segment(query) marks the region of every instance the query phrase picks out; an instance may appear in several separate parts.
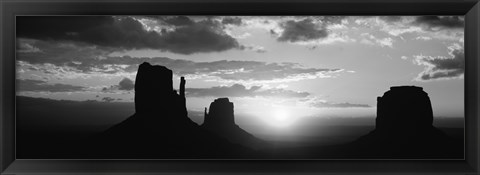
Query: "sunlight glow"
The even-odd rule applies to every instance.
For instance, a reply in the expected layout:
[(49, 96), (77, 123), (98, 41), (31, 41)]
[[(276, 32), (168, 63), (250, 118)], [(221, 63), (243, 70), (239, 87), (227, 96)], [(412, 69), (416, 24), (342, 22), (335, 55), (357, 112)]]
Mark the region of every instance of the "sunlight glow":
[(291, 115), (287, 110), (283, 109), (274, 109), (271, 114), (270, 124), (275, 127), (279, 127), (281, 128), (290, 126), (293, 120), (292, 121)]

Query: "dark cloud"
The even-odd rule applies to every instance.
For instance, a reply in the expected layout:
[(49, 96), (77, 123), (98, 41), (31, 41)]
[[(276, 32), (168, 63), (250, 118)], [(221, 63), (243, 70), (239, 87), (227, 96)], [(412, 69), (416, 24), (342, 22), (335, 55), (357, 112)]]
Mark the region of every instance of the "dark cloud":
[(105, 97), (101, 99), (103, 100), (102, 101), (106, 102), (110, 102), (115, 101), (115, 99), (110, 97)]
[(93, 28), (106, 25), (111, 25), (114, 23), (114, 19), (112, 17), (102, 16), (92, 16), (88, 17), (78, 16), (18, 16), (16, 19), (16, 33), (17, 37), (23, 37), (48, 40), (49, 39), (60, 40), (64, 40), (73, 38), (77, 36), (81, 33), (87, 32)]
[(318, 20), (321, 20), (324, 25), (328, 25), (339, 24), (343, 22), (341, 21), (347, 17), (345, 16), (322, 16), (324, 17), (320, 17), (322, 18)]
[(420, 25), (424, 25), (430, 29), (438, 27), (439, 28), (453, 29), (460, 28), (464, 28), (465, 23), (464, 19), (463, 19), (458, 16), (419, 16), (421, 17), (417, 17), (413, 23), (413, 24)]
[(139, 18), (143, 18), (145, 17), (151, 19), (157, 20), (159, 23), (168, 25), (172, 25), (178, 27), (187, 26), (191, 25), (195, 23), (196, 22), (186, 16), (162, 16), (164, 15), (159, 16), (151, 15), (146, 15), (148, 16), (143, 16)]
[(21, 37), (45, 40), (76, 41), (94, 44), (100, 46), (116, 47), (128, 49), (143, 48), (157, 48), (161, 42), (161, 39), (159, 34), (153, 31), (146, 31), (143, 27), (141, 23), (129, 17), (117, 18), (106, 16), (22, 16), (17, 18), (17, 37)]
[(140, 22), (130, 17), (88, 16), (22, 16), (17, 18), (17, 37), (43, 40), (64, 41), (72, 41), (97, 45), (97, 46), (117, 48), (122, 49), (157, 49), (182, 54), (189, 54), (203, 52), (218, 52), (240, 47), (238, 41), (221, 30), (222, 26), (219, 22), (208, 20), (197, 22), (193, 22), (187, 17), (178, 17), (168, 18), (163, 22), (173, 25), (179, 25), (184, 26), (176, 28), (172, 31), (166, 31), (161, 34), (154, 31), (147, 31)]
[[(187, 60), (173, 59), (163, 57), (145, 58), (133, 58), (128, 56), (118, 57), (112, 57), (108, 56), (109, 52), (86, 46), (80, 46), (73, 43), (60, 43), (32, 40), (19, 40), (19, 42), (27, 42), (45, 52), (33, 53), (31, 52), (17, 53), (17, 61), (28, 63), (32, 65), (23, 68), (43, 71), (50, 74), (61, 73), (65, 73), (66, 67), (79, 72), (86, 73), (101, 73), (112, 74), (120, 72), (136, 72), (139, 64), (146, 62), (153, 64), (163, 65), (173, 70), (175, 74), (183, 76), (188, 75), (205, 75), (217, 77), (227, 80), (272, 80), (290, 78), (299, 78), (316, 77), (340, 71), (342, 69), (314, 68), (306, 68), (299, 64), (293, 63), (269, 63), (257, 61), (230, 61), (224, 60), (209, 62), (196, 62)], [(53, 64), (59, 68), (46, 67), (45, 64)]]
[(26, 41), (24, 42), (18, 42), (17, 51), (17, 52), (22, 53), (35, 53), (42, 52), (39, 48), (35, 47)]
[(240, 84), (235, 84), (231, 86), (219, 86), (208, 88), (186, 88), (186, 95), (192, 97), (258, 97), (256, 96), (263, 97), (272, 97), (295, 98), (303, 98), (311, 95), (307, 92), (298, 92), (289, 90), (281, 89), (275, 88), (277, 89), (261, 89), (261, 86), (254, 86), (247, 88)]
[(222, 24), (229, 24), (239, 26), (243, 24), (241, 23), (243, 23), (241, 18), (237, 17), (226, 17), (222, 19)]
[(44, 92), (70, 92), (83, 91), (86, 89), (85, 87), (67, 84), (58, 84), (60, 83), (55, 84), (51, 84), (47, 82), (42, 80), (22, 79), (17, 79), (16, 81), (18, 90), (22, 92), (23, 91)]
[(402, 20), (402, 16), (380, 16), (379, 18), (385, 21), (390, 22), (397, 22)]
[(110, 87), (106, 87), (102, 88), (102, 92), (111, 93), (119, 91), (130, 91), (134, 89), (134, 83), (131, 79), (127, 78), (123, 78), (119, 83), (118, 85), (111, 85)]
[[(415, 19), (411, 22), (407, 23), (407, 25), (420, 26), (422, 27), (426, 30), (430, 30), (430, 31), (434, 30), (451, 29), (463, 29), (465, 24), (465, 19), (459, 16), (418, 16), (413, 18)], [(400, 16), (381, 16), (378, 18), (386, 22), (392, 23), (401, 21), (404, 17)]]
[(464, 71), (458, 70), (455, 70), (451, 71), (442, 71), (427, 73), (422, 73), (420, 77), (421, 80), (430, 80), (444, 78), (449, 78), (456, 77), (460, 76), (464, 74)]
[(290, 20), (282, 24), (281, 26), (284, 30), (281, 34), (279, 38), (276, 39), (279, 41), (283, 41), (283, 42), (287, 41), (290, 42), (307, 41), (314, 40), (327, 37), (328, 33), (326, 28), (322, 26), (320, 27), (315, 24), (312, 19), (308, 18), (301, 21), (298, 21)]
[(164, 19), (164, 23), (165, 22), (169, 24), (177, 26), (183, 26), (194, 25), (192, 24), (196, 23), (189, 18), (185, 16), (173, 16), (175, 17), (171, 17)]
[[(91, 69), (102, 69), (100, 65), (95, 65), (99, 61), (105, 56), (109, 54), (112, 51), (105, 48), (94, 47), (72, 42), (64, 42), (46, 41), (26, 39), (18, 39), (17, 42), (20, 45), (30, 45), (35, 48), (42, 51), (40, 52), (17, 52), (17, 60), (27, 62), (31, 64), (41, 65), (42, 64), (51, 64), (57, 66), (68, 66), (73, 67), (77, 69), (82, 72), (88, 72), (93, 70)], [(47, 69), (46, 73), (53, 71)], [(30, 69), (39, 69), (34, 67), (33, 67)], [(101, 61), (107, 63), (109, 62)]]
[(428, 80), (459, 77), (464, 75), (465, 69), (465, 56), (463, 48), (451, 48), (450, 52), (451, 58), (441, 57), (418, 56), (416, 60), (416, 64), (425, 66), (425, 70), (418, 76), (417, 80), (423, 81)]
[(120, 81), (118, 87), (119, 85), (119, 90), (125, 90), (129, 91), (134, 89), (134, 83), (131, 79), (127, 78), (125, 78)]
[(221, 30), (222, 25), (215, 21), (208, 20), (206, 21), (202, 21), (186, 27), (178, 28), (174, 31), (168, 32), (162, 35), (162, 42), (165, 46), (166, 50), (176, 53), (186, 54), (190, 54), (200, 52), (218, 52), (240, 47), (240, 45), (237, 40), (232, 37)]
[(366, 104), (354, 104), (346, 102), (344, 103), (339, 103), (321, 102), (315, 102), (311, 103), (311, 106), (319, 108), (363, 108), (372, 107)]

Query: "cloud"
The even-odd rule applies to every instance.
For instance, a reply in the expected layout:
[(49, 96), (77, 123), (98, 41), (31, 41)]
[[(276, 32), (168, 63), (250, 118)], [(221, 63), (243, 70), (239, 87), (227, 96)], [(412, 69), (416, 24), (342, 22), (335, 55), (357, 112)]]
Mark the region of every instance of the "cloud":
[(187, 62), (181, 66), (178, 64), (170, 65), (176, 73), (180, 75), (204, 75), (218, 77), (224, 80), (241, 81), (267, 81), (271, 80), (290, 81), (327, 77), (331, 74), (341, 71), (341, 69), (339, 69), (306, 68), (299, 64), (295, 63), (270, 63), (255, 61), (235, 61), (219, 60), (221, 61), (207, 62)]
[(416, 79), (418, 81), (425, 81), (438, 79), (461, 78), (463, 77), (465, 70), (465, 59), (464, 48), (457, 44), (448, 48), (450, 57), (436, 56), (438, 57), (430, 56), (426, 56), (420, 55), (415, 57), (414, 63), (425, 67), (424, 71), (421, 72)]
[(389, 37), (387, 38), (385, 38), (376, 40), (376, 41), (380, 46), (385, 47), (393, 47), (393, 39)]
[(347, 17), (345, 16), (324, 16), (319, 20), (323, 21), (321, 22), (327, 25), (342, 24), (345, 22), (347, 22), (343, 20)]
[(421, 27), (410, 25), (409, 25), (406, 27), (391, 26), (385, 25), (381, 30), (393, 36), (397, 37), (401, 37), (401, 35), (408, 33), (424, 33), (424, 32)]
[(40, 49), (32, 45), (33, 40), (23, 40), (23, 42), (19, 42), (16, 44), (18, 44), (17, 48), (17, 52), (22, 53), (34, 53), (43, 52)]
[(221, 30), (221, 26), (218, 22), (214, 21), (202, 21), (186, 27), (178, 28), (176, 30), (162, 34), (162, 41), (161, 46), (164, 46), (165, 50), (167, 50), (176, 53), (185, 54), (189, 54), (203, 52), (217, 52), (224, 51), (235, 48), (238, 48), (240, 45), (237, 40), (232, 37)]
[(399, 37), (403, 39), (402, 35), (409, 33), (417, 35), (418, 36), (413, 36), (413, 39), (427, 39), (421, 37), (428, 37), (436, 39), (445, 40), (458, 40), (464, 37), (463, 33), (464, 23), (464, 18), (461, 16), (384, 16), (366, 17), (360, 16), (355, 18), (355, 23), (364, 27), (371, 29), (377, 29), (384, 32), (396, 37)]
[(307, 92), (302, 92), (283, 89), (281, 88), (263, 89), (262, 86), (252, 86), (249, 88), (247, 88), (243, 85), (239, 84), (235, 84), (231, 86), (219, 86), (207, 88), (186, 88), (186, 95), (190, 97), (256, 97), (279, 98), (288, 98), (298, 100), (306, 103), (308, 106), (318, 108), (366, 108), (371, 106), (364, 104), (355, 104), (346, 102), (342, 103), (338, 103), (328, 102), (324, 100), (321, 100)]
[(241, 45), (236, 40), (222, 30), (222, 25), (220, 22), (207, 19), (202, 21), (195, 22), (186, 17), (173, 17), (163, 19), (163, 22), (170, 25), (179, 26), (170, 30), (163, 30), (160, 33), (154, 30), (146, 30), (143, 24), (139, 21), (131, 17), (90, 16), (22, 16), (17, 19), (17, 37), (51, 41), (72, 41), (119, 49), (156, 49), (181, 54), (205, 53), (210, 52), (219, 52), (231, 49), (237, 48)]
[(196, 22), (193, 21), (189, 18), (185, 16), (174, 16), (172, 17), (166, 17), (164, 18), (164, 22), (165, 22), (172, 25), (179, 26), (187, 26), (192, 25)]
[(133, 81), (128, 78), (126, 78), (122, 79), (119, 83), (119, 90), (128, 90), (126, 91), (132, 90), (134, 89), (134, 85)]
[(227, 24), (239, 26), (243, 24), (241, 23), (243, 23), (241, 18), (237, 17), (226, 17), (222, 19), (222, 24), (224, 24), (229, 25)]
[[(27, 41), (33, 46), (38, 48), (44, 51), (39, 53), (17, 53), (17, 62), (20, 68), (27, 70), (35, 70), (43, 72), (47, 74), (61, 75), (72, 74), (70, 75), (91, 74), (96, 74), (109, 75), (123, 73), (134, 73), (138, 70), (138, 65), (144, 62), (149, 62), (153, 64), (163, 65), (173, 70), (176, 75), (185, 76), (202, 76), (217, 77), (224, 80), (230, 80), (234, 81), (261, 80), (269, 81), (273, 80), (284, 81), (293, 81), (305, 79), (312, 79), (316, 78), (329, 77), (334, 73), (342, 71), (342, 69), (332, 68), (308, 68), (296, 63), (270, 63), (258, 61), (233, 61), (222, 60), (210, 62), (197, 62), (179, 59), (172, 59), (165, 57), (157, 57), (149, 58), (145, 57), (137, 58), (126, 56), (109, 56), (109, 52), (96, 47), (84, 46), (75, 43), (49, 42), (37, 40)], [(260, 53), (262, 48), (244, 48), (247, 49), (258, 49)], [(19, 39), (18, 42), (25, 42), (24, 39)]]
[(107, 102), (111, 102), (116, 100), (116, 99), (109, 97), (104, 97), (103, 96), (102, 101)]
[(18, 90), (21, 92), (23, 91), (40, 92), (53, 92), (51, 93), (58, 92), (69, 92), (84, 91), (87, 89), (85, 88), (86, 87), (67, 84), (61, 84), (57, 83), (55, 84), (51, 84), (47, 82), (42, 80), (24, 79), (17, 79), (16, 81)]
[(106, 87), (102, 88), (102, 92), (110, 92), (110, 93), (118, 91), (130, 91), (134, 89), (134, 82), (130, 79), (125, 77), (120, 81), (118, 85), (111, 85), (110, 87)]
[(385, 21), (392, 22), (398, 22), (402, 21), (402, 16), (379, 16), (379, 19), (381, 19)]
[(360, 40), (360, 44), (361, 43), (369, 45), (378, 45), (382, 47), (388, 47), (392, 48), (393, 46), (393, 39), (389, 37), (384, 38), (380, 39), (368, 33), (362, 33), (360, 36), (363, 38)]
[(20, 37), (45, 40), (76, 41), (93, 44), (101, 46), (118, 47), (129, 49), (135, 48), (152, 47), (159, 41), (159, 36), (156, 32), (144, 30), (142, 25), (137, 21), (128, 17), (116, 18), (108, 16), (26, 16), (17, 17), (17, 36)]
[[(287, 42), (302, 45), (308, 46), (309, 49), (314, 49), (320, 45), (330, 44), (338, 42), (355, 42), (356, 40), (349, 37), (349, 35), (345, 33), (346, 26), (349, 22), (342, 16), (299, 16), (297, 17), (285, 17), (273, 20), (269, 20), (268, 25), (269, 26), (268, 31), (272, 36), (277, 37), (277, 41), (282, 42)], [(275, 24), (277, 25), (271, 25), (270, 23)]]
[(342, 103), (338, 103), (324, 102), (319, 101), (317, 102), (311, 103), (312, 108), (313, 107), (322, 108), (365, 108), (372, 107), (366, 104), (354, 104), (346, 102)]
[(326, 45), (341, 42), (345, 43), (349, 43), (356, 42), (356, 39), (351, 38), (347, 35), (342, 33), (332, 33), (327, 36), (327, 37), (320, 40), (303, 41), (299, 41), (294, 44), (296, 44), (308, 46), (309, 49), (315, 49), (320, 45)]
[(254, 45), (243, 45), (238, 49), (243, 50), (248, 50), (253, 51), (259, 53), (264, 53), (268, 51), (263, 47)]
[(419, 36), (414, 39), (416, 40), (421, 40), (425, 41), (432, 40), (432, 38), (427, 36)]
[(412, 39), (419, 40), (425, 40), (425, 41), (433, 39), (446, 40), (454, 41), (456, 42), (462, 40), (464, 37), (464, 28), (465, 24), (464, 17), (460, 16), (412, 16), (408, 17), (403, 17), (397, 22), (386, 21), (382, 30), (394, 36), (399, 36), (406, 33), (412, 33), (418, 35)]
[(283, 42), (287, 41), (290, 42), (307, 41), (314, 40), (327, 37), (328, 33), (325, 27), (317, 26), (317, 24), (313, 23), (313, 20), (309, 18), (299, 21), (290, 20), (282, 24), (283, 31), (277, 39), (279, 41)]
[(445, 29), (463, 29), (465, 24), (465, 23), (464, 19), (459, 17), (460, 16), (419, 16), (411, 23), (417, 25), (424, 26), (429, 30), (434, 30), (434, 28)]
[(27, 44), (42, 51), (40, 52), (17, 52), (17, 61), (22, 61), (27, 62), (31, 64), (35, 64), (39, 65), (44, 64), (51, 64), (57, 66), (68, 66), (73, 67), (77, 69), (82, 72), (87, 72), (92, 71), (96, 68), (100, 68), (100, 66), (94, 64), (105, 58), (105, 57), (113, 51), (106, 48), (102, 48), (95, 46), (89, 46), (73, 42), (63, 42), (47, 41), (28, 39), (21, 39), (17, 39), (17, 44), (22, 45)]
[(380, 25), (382, 20), (388, 24), (397, 26), (401, 27), (418, 26), (423, 28), (423, 29), (431, 31), (435, 30), (452, 29), (463, 29), (465, 24), (464, 17), (460, 16), (380, 16), (372, 19), (377, 19), (381, 20), (375, 22)]
[[(159, 15), (161, 16), (155, 15), (148, 15), (146, 16), (132, 16), (132, 18), (139, 19), (140, 22), (146, 26), (146, 28), (153, 29), (151, 25), (161, 26), (162, 28), (166, 28), (170, 26), (177, 27), (186, 26), (194, 24), (196, 22), (187, 16), (167, 16)], [(146, 24), (145, 21), (149, 21), (151, 23)], [(157, 30), (158, 33), (162, 30)]]
[(261, 86), (254, 86), (247, 88), (240, 84), (235, 84), (231, 86), (219, 86), (208, 88), (186, 88), (186, 95), (192, 97), (271, 97), (294, 98), (303, 98), (311, 95), (307, 92), (299, 92), (277, 88), (271, 89), (261, 89)]
[(328, 101), (324, 99), (319, 98), (315, 96), (308, 96), (308, 97), (300, 99), (299, 101), (305, 105), (308, 106), (315, 108), (367, 108), (371, 107), (370, 105), (366, 104), (361, 104), (346, 102), (340, 102), (342, 103), (336, 102)]

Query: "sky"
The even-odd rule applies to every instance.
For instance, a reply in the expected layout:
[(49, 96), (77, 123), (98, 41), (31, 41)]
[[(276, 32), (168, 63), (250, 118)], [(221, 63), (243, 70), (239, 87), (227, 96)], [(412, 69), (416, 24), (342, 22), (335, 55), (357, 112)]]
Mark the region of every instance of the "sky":
[(464, 75), (465, 69), (464, 46), (464, 16), (458, 16), (16, 16), (16, 33), (17, 95), (59, 100), (117, 102), (133, 102), (135, 77), (138, 65), (144, 62), (165, 66), (173, 71), (174, 88), (178, 89), (180, 76), (186, 77), (187, 108), (192, 111), (201, 111), (217, 98), (228, 97), (235, 105), (235, 114), (254, 116), (274, 126), (286, 126), (297, 118), (309, 116), (322, 117), (375, 117), (377, 96), (381, 96), (392, 86), (409, 85), (420, 86), (429, 94), (435, 116), (455, 117), (464, 118)]

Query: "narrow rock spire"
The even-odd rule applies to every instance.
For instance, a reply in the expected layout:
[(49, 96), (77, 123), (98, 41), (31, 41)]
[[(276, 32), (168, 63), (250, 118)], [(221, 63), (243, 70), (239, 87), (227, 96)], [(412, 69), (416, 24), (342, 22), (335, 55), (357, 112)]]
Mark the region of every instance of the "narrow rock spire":
[(204, 113), (204, 124), (208, 119), (207, 106), (206, 108), (205, 106)]
[(185, 98), (185, 86), (186, 82), (184, 77), (181, 77), (180, 86), (180, 96), (184, 98)]

